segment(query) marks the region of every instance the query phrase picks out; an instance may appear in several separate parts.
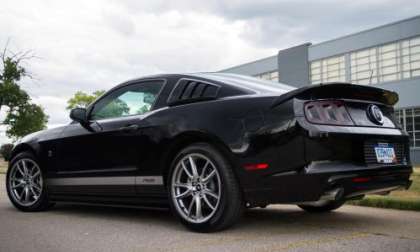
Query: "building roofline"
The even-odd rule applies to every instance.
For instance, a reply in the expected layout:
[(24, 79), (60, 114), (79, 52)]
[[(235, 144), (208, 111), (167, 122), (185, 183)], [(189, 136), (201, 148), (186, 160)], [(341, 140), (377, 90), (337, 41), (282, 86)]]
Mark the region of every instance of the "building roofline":
[(358, 32), (352, 33), (335, 38), (318, 43), (310, 45), (309, 47), (316, 47), (316, 46), (329, 43), (339, 40), (349, 37), (365, 33), (382, 28), (395, 25), (401, 23), (420, 18), (420, 15), (417, 15), (412, 17), (396, 21), (382, 25), (366, 29)]
[(284, 51), (288, 51), (289, 49), (298, 48), (296, 47), (307, 46), (309, 47), (313, 44), (310, 42), (306, 42), (304, 43), (290, 47), (283, 49), (279, 50), (277, 55), (278, 55), (282, 52)]

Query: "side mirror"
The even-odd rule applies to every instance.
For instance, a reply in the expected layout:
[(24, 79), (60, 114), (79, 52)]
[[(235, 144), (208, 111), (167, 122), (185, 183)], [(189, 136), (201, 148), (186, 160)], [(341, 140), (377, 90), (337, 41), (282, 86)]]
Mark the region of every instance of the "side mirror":
[(87, 116), (87, 110), (84, 108), (75, 108), (71, 110), (70, 114), (70, 118), (75, 121), (81, 123), (79, 124), (86, 125), (88, 123)]

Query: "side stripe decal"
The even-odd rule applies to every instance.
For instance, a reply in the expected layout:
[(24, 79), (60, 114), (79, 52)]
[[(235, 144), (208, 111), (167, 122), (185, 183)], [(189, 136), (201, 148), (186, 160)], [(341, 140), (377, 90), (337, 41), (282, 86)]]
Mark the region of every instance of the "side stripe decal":
[(163, 177), (161, 176), (114, 176), (110, 177), (83, 177), (61, 178), (53, 178), (47, 179), (47, 185), (54, 186), (80, 186), (87, 185), (85, 186), (104, 185), (163, 185)]

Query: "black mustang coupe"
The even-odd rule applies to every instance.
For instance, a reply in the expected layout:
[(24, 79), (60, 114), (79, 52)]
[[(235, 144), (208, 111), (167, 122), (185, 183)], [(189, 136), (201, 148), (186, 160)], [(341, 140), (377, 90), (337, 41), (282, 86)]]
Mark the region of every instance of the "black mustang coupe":
[(269, 204), (284, 203), (295, 204), (307, 211), (322, 212), (337, 209), (350, 199), (359, 199), (368, 194), (385, 194), (398, 189), (407, 189), (411, 183), (409, 177), (412, 171), (409, 156), (408, 136), (393, 115), (393, 106), (398, 100), (397, 93), (373, 87), (342, 83), (312, 85), (297, 89), (290, 86), (239, 75), (220, 73), (198, 73), (194, 74), (172, 74), (151, 76), (126, 82), (113, 88), (86, 108), (74, 108), (69, 115), (73, 122), (65, 126), (30, 134), (19, 141), (13, 149), (6, 180), (8, 196), (15, 207), (23, 211), (38, 211), (47, 209), (57, 202), (78, 202), (109, 205), (128, 205), (160, 207), (169, 205), (184, 225), (193, 230), (203, 232), (217, 231), (231, 226), (238, 219), (245, 208), (264, 207)]

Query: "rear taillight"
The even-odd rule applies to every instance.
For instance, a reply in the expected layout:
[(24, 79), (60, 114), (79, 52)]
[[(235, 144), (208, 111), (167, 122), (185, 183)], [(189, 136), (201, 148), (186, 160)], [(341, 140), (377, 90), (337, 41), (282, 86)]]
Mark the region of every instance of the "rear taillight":
[(343, 101), (335, 100), (321, 100), (319, 101), (312, 101), (305, 104), (304, 110), (306, 119), (310, 122), (316, 124), (341, 125), (354, 125), (354, 124), (347, 110)]

